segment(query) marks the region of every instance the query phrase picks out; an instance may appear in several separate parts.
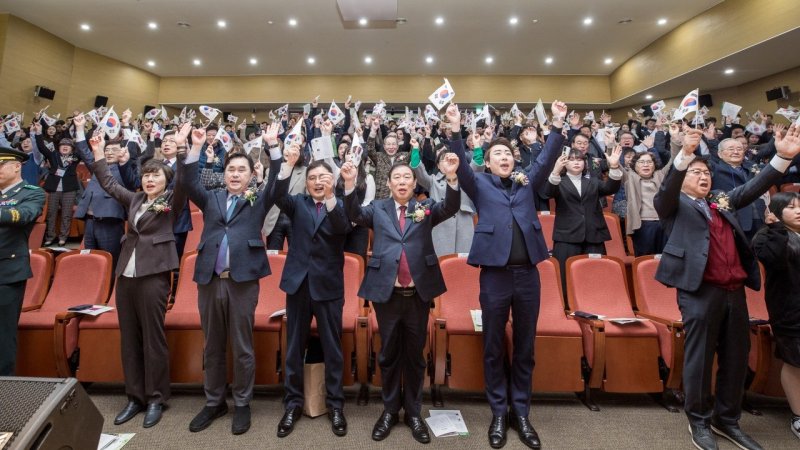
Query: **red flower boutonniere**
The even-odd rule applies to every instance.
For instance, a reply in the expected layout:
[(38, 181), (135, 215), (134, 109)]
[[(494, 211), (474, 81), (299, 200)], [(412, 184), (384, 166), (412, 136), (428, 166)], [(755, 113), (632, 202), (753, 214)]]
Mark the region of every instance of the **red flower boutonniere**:
[(422, 222), (425, 218), (431, 214), (430, 208), (426, 205), (421, 203), (416, 203), (415, 210), (411, 212), (406, 214), (405, 217), (412, 219), (416, 223)]

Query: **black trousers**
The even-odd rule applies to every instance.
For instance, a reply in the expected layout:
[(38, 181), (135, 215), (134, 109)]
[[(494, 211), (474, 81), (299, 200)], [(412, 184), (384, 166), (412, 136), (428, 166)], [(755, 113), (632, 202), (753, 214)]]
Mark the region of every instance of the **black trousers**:
[(164, 272), (148, 276), (131, 278), (122, 276), (118, 277), (116, 287), (116, 302), (119, 320), (121, 339), (121, 351), (126, 393), (129, 399), (143, 405), (151, 403), (158, 404), (166, 402), (170, 396), (169, 354), (164, 327), (167, 301), (170, 290), (170, 272)]
[[(482, 267), (480, 274), (480, 303), (482, 312), (484, 365), (484, 374), (487, 398), (494, 416), (506, 415), (509, 405), (516, 416), (528, 417), (532, 387), (532, 376), (534, 365), (534, 343), (540, 306), (540, 280), (537, 268), (532, 265), (515, 267)], [(509, 319), (510, 312), (513, 320), (513, 350), (510, 369), (507, 364), (505, 338), (506, 325)]]
[(398, 413), (402, 406), (408, 416), (420, 416), (423, 385), (426, 363), (423, 352), (428, 334), (428, 320), (430, 309), (430, 303), (424, 301), (417, 295), (407, 297), (395, 294), (385, 303), (372, 303), (376, 313), (382, 344), (378, 361), (382, 379), (382, 395), (385, 412)]
[(634, 253), (636, 257), (646, 255), (662, 253), (668, 237), (661, 226), (659, 220), (647, 220), (641, 222), (641, 227), (632, 233), (632, 238), (634, 246)]
[(304, 406), (304, 357), (311, 326), (312, 317), (316, 318), (318, 331), (323, 352), (325, 365), (326, 403), (329, 409), (343, 408), (344, 396), (342, 385), (343, 369), (343, 355), (341, 346), (343, 298), (329, 301), (316, 301), (311, 298), (308, 285), (307, 277), (295, 294), (287, 294), (286, 303), (287, 331), (287, 351), (284, 383), (286, 392), (284, 403), (287, 409)]
[(0, 284), (0, 376), (10, 376), (14, 375), (17, 347), (17, 328), (22, 306), (27, 280), (13, 283)]
[[(690, 422), (697, 425), (708, 425), (712, 417), (726, 424), (737, 424), (741, 414), (741, 406), (750, 347), (749, 328), (749, 317), (743, 287), (731, 292), (702, 282), (700, 289), (693, 292), (678, 290), (677, 297), (686, 333), (685, 338), (683, 380), (685, 395), (684, 408)], [(711, 391), (711, 373), (715, 352), (718, 363), (715, 396)]]
[(85, 221), (84, 240), (84, 245), (86, 249), (97, 249), (109, 252), (112, 256), (113, 265), (111, 269), (115, 271), (122, 245), (121, 240), (125, 232), (125, 221), (121, 219), (111, 218), (104, 218), (100, 219), (87, 217)]

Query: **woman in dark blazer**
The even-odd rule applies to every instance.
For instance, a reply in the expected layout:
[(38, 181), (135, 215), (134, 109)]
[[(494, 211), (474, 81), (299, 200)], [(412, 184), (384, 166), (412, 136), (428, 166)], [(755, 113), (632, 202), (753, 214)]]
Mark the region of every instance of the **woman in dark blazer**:
[[(66, 138), (61, 139), (53, 149), (39, 133), (36, 137), (37, 147), (49, 163), (49, 169), (44, 184), (44, 188), (48, 196), (48, 203), (46, 221), (45, 246), (52, 245), (57, 237), (59, 245), (64, 246), (69, 234), (73, 211), (79, 189), (79, 182), (77, 174), (77, 168), (80, 161), (78, 152), (74, 152), (74, 145), (72, 139)], [(60, 226), (55, 223), (60, 210), (61, 214)]]
[(773, 196), (769, 205), (770, 213), (765, 220), (770, 224), (755, 235), (752, 242), (755, 254), (766, 270), (765, 295), (772, 330), (776, 341), (776, 353), (784, 362), (781, 374), (781, 382), (793, 414), (790, 426), (791, 431), (800, 439), (800, 194), (793, 192), (782, 192)]
[(571, 150), (565, 155), (559, 157), (549, 178), (542, 190), (541, 195), (546, 198), (554, 198), (556, 202), (555, 222), (553, 232), (554, 247), (552, 254), (559, 262), (563, 281), (566, 279), (566, 260), (571, 256), (593, 253), (606, 254), (604, 242), (611, 239), (599, 199), (617, 192), (621, 185), (622, 172), (618, 163), (623, 149), (617, 145), (613, 152), (606, 158), (610, 169), (608, 179), (604, 180), (589, 175), (586, 155), (578, 150)]
[[(109, 171), (103, 154), (104, 142), (101, 135), (89, 140), (96, 160), (91, 169), (104, 189), (127, 209), (128, 224), (116, 270), (116, 297), (121, 337), (121, 349), (126, 392), (130, 403), (116, 416), (114, 423), (118, 425), (126, 422), (147, 407), (143, 424), (145, 428), (152, 427), (160, 421), (163, 405), (170, 396), (168, 349), (164, 329), (164, 322), (170, 287), (171, 272), (179, 267), (173, 225), (187, 199), (186, 193), (177, 182), (175, 191), (165, 190), (174, 175), (168, 165), (154, 159), (143, 164), (141, 170), (142, 191), (134, 193), (119, 185)], [(185, 149), (186, 138), (191, 128), (190, 124), (184, 124), (175, 137), (179, 152)], [(120, 164), (128, 163), (129, 155), (122, 154)]]

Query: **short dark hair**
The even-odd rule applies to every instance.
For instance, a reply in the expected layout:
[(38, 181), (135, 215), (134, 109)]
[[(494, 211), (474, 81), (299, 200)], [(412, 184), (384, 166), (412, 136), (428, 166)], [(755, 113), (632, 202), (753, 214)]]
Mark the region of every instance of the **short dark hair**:
[(713, 168), (712, 164), (710, 160), (707, 156), (701, 155), (703, 156), (698, 156), (689, 163), (689, 167), (690, 166), (695, 163), (701, 163), (705, 165), (712, 174), (713, 177)]
[(251, 172), (255, 172), (254, 166), (254, 162), (252, 158), (248, 155), (244, 153), (235, 152), (231, 152), (226, 156), (224, 164), (224, 169), (226, 169), (232, 160), (240, 158), (244, 158), (247, 162)]
[(576, 133), (572, 138), (570, 143), (573, 144), (574, 144), (575, 140), (580, 137), (587, 140), (587, 142), (590, 142), (590, 138), (585, 135), (580, 133)]
[(782, 223), (782, 214), (784, 209), (796, 200), (800, 200), (800, 193), (796, 192), (778, 192), (771, 197), (769, 208), (770, 212), (776, 216)]
[(166, 164), (160, 160), (150, 159), (142, 165), (141, 172), (142, 177), (146, 174), (152, 173), (156, 173), (159, 171), (163, 171), (166, 179), (166, 185), (170, 184), (174, 176), (174, 171)]
[(494, 140), (490, 142), (487, 148), (487, 152), (488, 154), (488, 150), (497, 145), (501, 145), (505, 146), (510, 149), (512, 149), (512, 147), (511, 143), (507, 138), (503, 137), (499, 137), (494, 139)]
[(206, 127), (206, 132), (211, 131), (219, 131), (219, 127), (215, 124), (213, 123)]
[(329, 164), (322, 160), (315, 160), (309, 164), (306, 171), (306, 175), (311, 171), (314, 169), (321, 167), (331, 174), (333, 174), (333, 171)]
[(416, 175), (414, 171), (408, 163), (403, 161), (398, 161), (393, 164), (390, 169), (388, 173), (388, 179), (391, 179), (393, 172), (397, 169), (401, 167), (407, 167), (411, 172), (414, 179), (416, 180)]

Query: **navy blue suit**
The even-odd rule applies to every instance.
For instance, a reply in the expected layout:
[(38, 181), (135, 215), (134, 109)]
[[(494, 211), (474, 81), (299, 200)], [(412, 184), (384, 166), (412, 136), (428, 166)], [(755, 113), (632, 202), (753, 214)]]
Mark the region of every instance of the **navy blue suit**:
[(326, 401), (328, 408), (342, 409), (344, 401), (342, 386), (343, 366), (343, 356), (341, 347), (342, 317), (344, 298), (343, 268), (344, 262), (344, 244), (351, 225), (345, 214), (341, 201), (329, 212), (323, 202), (318, 210), (315, 200), (308, 195), (298, 194), (277, 199), (276, 204), (291, 220), (294, 239), (290, 245), (279, 288), (286, 292), (287, 342), (286, 365), (284, 379), (286, 394), (284, 401), (287, 409), (302, 407), (304, 400), (303, 389), (304, 355), (309, 334), (312, 316), (316, 318), (324, 356), (327, 397)]
[[(84, 247), (88, 249), (98, 249), (107, 251), (112, 254), (114, 270), (118, 261), (122, 245), (121, 241), (125, 231), (126, 210), (121, 204), (102, 188), (94, 173), (83, 193), (79, 203), (74, 217), (85, 221), (84, 240)], [(119, 165), (113, 164), (108, 166), (109, 172), (119, 184), (130, 190), (135, 190), (136, 185), (135, 174), (132, 170), (121, 170)], [(94, 155), (85, 140), (78, 140), (76, 146), (81, 157), (89, 168), (94, 162)], [(128, 165), (134, 166), (129, 160)]]
[[(458, 179), (464, 191), (474, 202), (479, 217), (468, 259), (469, 264), (481, 267), (480, 290), (484, 343), (484, 373), (487, 396), (494, 416), (502, 416), (507, 414), (510, 396), (512, 412), (518, 416), (528, 417), (534, 361), (533, 352), (540, 301), (540, 283), (536, 264), (549, 257), (537, 215), (535, 199), (538, 191), (542, 190), (561, 150), (564, 139), (559, 129), (554, 128), (549, 135), (544, 148), (527, 170), (528, 184), (524, 185), (514, 182), (509, 186), (495, 174), (473, 172), (465, 158), (463, 140), (451, 140), (451, 148), (459, 157)], [(513, 337), (514, 351), (509, 379), (506, 368), (504, 337), (510, 311), (513, 315)], [(527, 254), (527, 261), (516, 261), (509, 266), (516, 226), (521, 234), (516, 244), (523, 247)]]
[[(208, 406), (217, 406), (225, 402), (227, 378), (227, 344), (229, 337), (234, 363), (234, 381), (232, 387), (235, 406), (247, 406), (252, 398), (255, 375), (255, 359), (253, 347), (253, 330), (255, 310), (259, 294), (259, 279), (270, 274), (264, 241), (261, 236), (261, 228), (268, 210), (274, 205), (275, 198), (284, 197), (288, 191), (289, 178), (276, 181), (281, 165), (281, 156), (271, 160), (268, 184), (265, 189), (257, 193), (252, 204), (242, 196), (238, 199), (228, 220), (228, 190), (208, 191), (200, 184), (197, 162), (193, 162), (180, 169), (186, 178), (181, 177), (180, 182), (185, 183), (190, 198), (203, 213), (204, 227), (198, 250), (193, 280), (198, 284), (198, 306), (205, 339), (204, 356), (204, 385)], [(228, 243), (229, 267), (218, 275), (214, 270), (224, 236)]]
[[(718, 161), (713, 167), (712, 190), (731, 191), (738, 187), (743, 185), (754, 177), (754, 173), (750, 171), (751, 163), (735, 168), (723, 161)], [(766, 209), (766, 204), (760, 197), (749, 204), (740, 206), (736, 211), (736, 215), (738, 222), (750, 241), (764, 223), (764, 213)]]
[[(429, 199), (421, 203), (412, 198), (407, 205), (406, 214), (412, 214), (419, 205), (431, 211), (419, 223), (410, 218), (405, 218), (405, 226), (401, 229), (394, 198), (378, 200), (365, 207), (361, 206), (355, 190), (344, 197), (344, 206), (350, 220), (357, 224), (372, 228), (374, 233), (373, 254), (368, 263), (365, 276), (359, 291), (359, 296), (372, 301), (378, 322), (382, 345), (379, 358), (382, 380), (382, 394), (385, 411), (396, 415), (402, 406), (407, 416), (420, 417), (422, 391), (426, 363), (422, 354), (427, 336), (430, 300), (444, 293), (446, 289), (432, 241), (432, 231), (433, 227), (456, 214), (460, 207), (460, 191), (448, 186), (444, 201), (434, 202)], [(414, 287), (407, 289), (395, 288), (401, 255), (404, 250)]]

